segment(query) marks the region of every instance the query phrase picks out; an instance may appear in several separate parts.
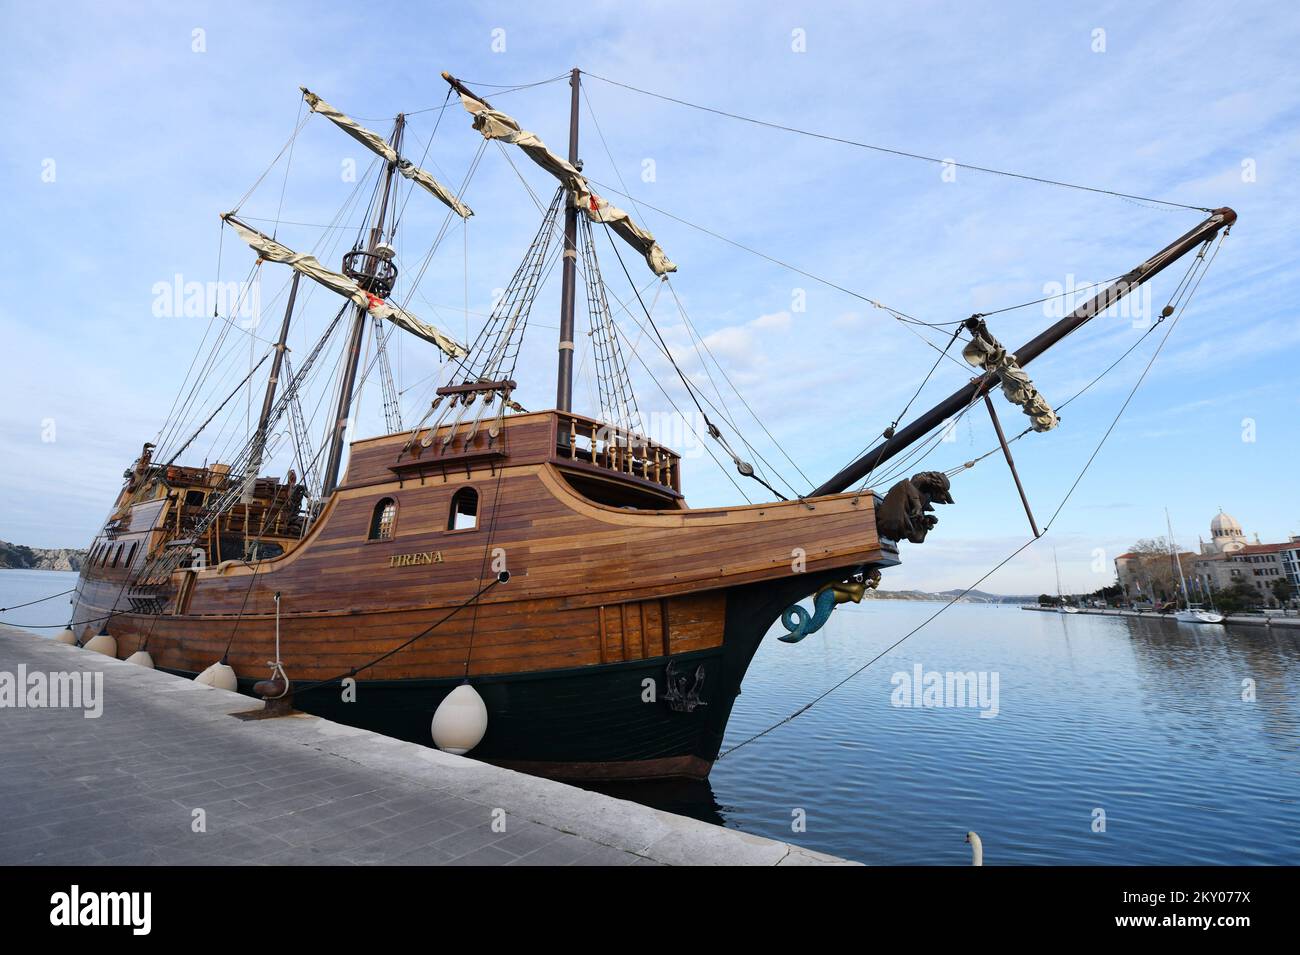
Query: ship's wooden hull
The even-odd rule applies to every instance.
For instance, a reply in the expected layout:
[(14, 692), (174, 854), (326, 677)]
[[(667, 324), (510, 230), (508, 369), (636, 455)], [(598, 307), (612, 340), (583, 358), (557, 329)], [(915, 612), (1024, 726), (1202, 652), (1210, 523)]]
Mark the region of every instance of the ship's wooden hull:
[[(733, 706), (753, 655), (783, 607), (802, 596), (811, 581), (790, 578), (783, 582), (738, 587), (728, 592), (719, 647), (623, 662), (476, 677), (471, 681), (489, 709), (488, 732), (473, 754), (475, 758), (538, 775), (567, 780), (624, 781), (664, 778), (706, 778), (719, 752)], [(324, 718), (430, 746), (432, 718), (438, 705), (461, 681), (460, 677), (433, 679), (359, 680), (356, 700), (347, 703), (339, 685), (312, 686), (301, 680), (295, 683), (294, 707)], [(684, 675), (690, 698), (677, 706), (665, 704), (671, 672)], [(249, 694), (260, 675), (240, 679), (240, 690)], [(170, 669), (178, 675), (193, 678), (195, 671)]]
[[(191, 676), (224, 658), (247, 687), (266, 676), (277, 645), (300, 709), (412, 741), (431, 744), (430, 719), (442, 697), (467, 677), (487, 703), (490, 728), (473, 756), (538, 773), (566, 778), (613, 779), (705, 775), (719, 750), (731, 708), (753, 653), (783, 608), (852, 572), (897, 563), (896, 549), (876, 537), (873, 494), (845, 495), (740, 508), (631, 510), (595, 503), (575, 489), (555, 455), (555, 425), (536, 415), (513, 419), (509, 459), (399, 472), (392, 465), (405, 435), (354, 444), (348, 477), (304, 540), (284, 556), (251, 564), (233, 561), (214, 568), (175, 571), (162, 613), (133, 612), (129, 594), (140, 567), (90, 563), (80, 579), (75, 614), (83, 640), (95, 633), (105, 613), (121, 658), (145, 647), (159, 668)], [(115, 526), (115, 540), (150, 540), (165, 517), (153, 501), (133, 507)], [(452, 496), (466, 486), (478, 492), (478, 525), (472, 530), (447, 530)], [(374, 514), (386, 499), (397, 504), (393, 534), (371, 540)], [(503, 566), (511, 578), (466, 603)], [(339, 679), (355, 674), (355, 702), (345, 702)]]

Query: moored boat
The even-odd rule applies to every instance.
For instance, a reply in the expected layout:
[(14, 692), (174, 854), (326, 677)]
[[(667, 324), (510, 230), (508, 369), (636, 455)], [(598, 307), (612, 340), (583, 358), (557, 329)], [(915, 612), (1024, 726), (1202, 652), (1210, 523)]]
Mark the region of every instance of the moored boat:
[(1174, 610), (1172, 616), (1176, 621), (1186, 623), (1219, 624), (1225, 620), (1223, 615), (1212, 609), (1207, 610), (1201, 604), (1190, 602), (1190, 594), (1177, 546), (1174, 539), (1171, 520), (1166, 507), (1167, 528), (1169, 535), (1169, 546), (1175, 569), (1183, 607)]
[[(286, 306), (276, 343), (208, 418), (188, 404), (199, 389), (188, 379), (162, 440), (142, 447), (81, 571), (72, 624), (82, 643), (107, 629), (122, 659), (142, 651), (162, 670), (194, 677), (218, 662), (233, 671), (238, 688), (334, 719), (426, 744), (443, 701), (466, 683), (482, 701), (487, 727), (468, 747), (476, 758), (571, 780), (704, 777), (718, 755), (734, 701), (759, 643), (780, 619), (792, 644), (817, 631), (840, 603), (859, 600), (899, 559), (900, 540), (921, 544), (936, 524), (933, 505), (953, 503), (947, 473), (921, 470), (878, 495), (871, 483), (880, 468), (974, 405), (997, 388), (1030, 417), (1026, 433), (1054, 428), (1058, 418), (1023, 370), (1030, 360), (1233, 223), (1235, 212), (1219, 210), (1013, 353), (1000, 344), (980, 315), (955, 324), (976, 378), (901, 428), (889, 425), (880, 442), (808, 493), (785, 498), (734, 448), (666, 347), (662, 349), (713, 440), (742, 477), (759, 481), (775, 500), (741, 506), (689, 508), (682, 493), (682, 456), (644, 433), (596, 254), (596, 235), (632, 247), (659, 281), (676, 269), (649, 231), (593, 191), (576, 156), (579, 73), (574, 71), (568, 160), (450, 76), (448, 82), (485, 140), (516, 147), (559, 182), (524, 258), (473, 342), (463, 346), (395, 301), (400, 181), (420, 187), (462, 219), (472, 214), (463, 197), (403, 154), (404, 116), (384, 138), (304, 89), (310, 115), (322, 115), (381, 159), (364, 221), (338, 272), (257, 229), (237, 209), (221, 218), (256, 253), (255, 270), (279, 264), (291, 269)], [(517, 401), (516, 361), (537, 291), (558, 259), (562, 281), (555, 408), (528, 412)], [(445, 380), (416, 426), (402, 427), (382, 346), (394, 328), (445, 354)], [(181, 464), (195, 439), (270, 359), (258, 423), (223, 463)], [(343, 298), (342, 306), (295, 368), (286, 343), (303, 276)], [(575, 305), (580, 281), (586, 286), (589, 328), (599, 370), (599, 415), (573, 411)], [(313, 452), (301, 405), (303, 392), (327, 364), (320, 355), (345, 328), (327, 440)], [(375, 350), (361, 378), (375, 368), (384, 391), (388, 433), (347, 442), (368, 331)], [(281, 478), (261, 472), (288, 444), (293, 467)], [(648, 328), (662, 339), (634, 284)]]

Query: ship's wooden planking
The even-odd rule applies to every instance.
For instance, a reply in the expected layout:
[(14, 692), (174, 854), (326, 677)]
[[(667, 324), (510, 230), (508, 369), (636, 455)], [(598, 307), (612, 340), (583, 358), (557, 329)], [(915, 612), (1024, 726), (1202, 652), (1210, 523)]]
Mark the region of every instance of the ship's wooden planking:
[[(468, 599), (504, 565), (512, 577), (401, 652), (357, 675), (362, 679), (416, 679), (543, 671), (674, 655), (721, 645), (729, 587), (842, 568), (896, 564), (896, 549), (876, 536), (873, 493), (851, 494), (741, 507), (685, 509), (677, 492), (677, 456), (652, 445), (640, 461), (606, 444), (604, 454), (572, 436), (596, 423), (551, 411), (508, 416), (495, 440), (484, 424), (467, 444), (461, 435), (444, 447), (445, 428), (426, 449), (405, 433), (354, 442), (346, 480), (302, 540), (278, 557), (250, 564), (233, 560), (206, 569), (175, 572), (168, 610), (160, 615), (121, 613), (110, 622), (123, 658), (145, 642), (158, 667), (196, 673), (225, 655), (241, 676), (263, 673), (274, 650), (275, 593), (280, 592), (281, 657), (294, 680), (319, 680), (344, 674), (395, 648)], [(91, 561), (81, 580), (76, 619), (127, 608), (124, 596), (132, 568)], [(139, 542), (132, 564), (138, 572), (147, 550), (163, 543), (168, 500), (135, 503), (113, 537), (114, 543)], [(592, 501), (574, 487), (597, 479), (619, 483), (661, 507), (633, 510)], [(466, 486), (478, 493), (476, 528), (448, 530), (452, 496)], [(391, 538), (369, 539), (376, 508), (386, 498), (397, 503)], [(79, 635), (87, 638), (99, 625), (88, 622)]]

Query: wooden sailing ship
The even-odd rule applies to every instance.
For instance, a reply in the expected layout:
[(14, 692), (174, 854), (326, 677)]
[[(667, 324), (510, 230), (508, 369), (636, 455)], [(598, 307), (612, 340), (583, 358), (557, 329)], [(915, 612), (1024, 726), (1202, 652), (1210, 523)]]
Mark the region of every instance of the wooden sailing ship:
[[(920, 542), (934, 523), (931, 504), (951, 502), (946, 476), (930, 471), (897, 483), (885, 498), (856, 483), (999, 385), (1045, 431), (1056, 419), (1020, 369), (1033, 357), (1234, 221), (1233, 212), (1222, 209), (1012, 355), (977, 317), (967, 323), (967, 357), (978, 370), (971, 384), (885, 439), (807, 496), (745, 506), (690, 508), (682, 496), (682, 460), (676, 452), (644, 437), (629, 414), (628, 383), (594, 254), (595, 229), (630, 244), (659, 276), (674, 269), (649, 232), (590, 190), (577, 156), (578, 70), (574, 71), (568, 160), (456, 80), (446, 77), (484, 137), (517, 146), (560, 182), (524, 264), (469, 350), (392, 302), (395, 177), (405, 177), (465, 217), (470, 212), (459, 197), (402, 155), (402, 116), (386, 140), (305, 90), (307, 104), (382, 158), (368, 222), (337, 272), (280, 244), (232, 214), (222, 217), (265, 261), (291, 267), (292, 284), (256, 428), (231, 461), (199, 467), (178, 463), (189, 442), (160, 462), (149, 444), (134, 463), (80, 575), (72, 625), (80, 642), (110, 634), (112, 652), (182, 675), (199, 675), (217, 662), (232, 669), (241, 690), (291, 698), (296, 708), (428, 744), (431, 719), (450, 692), (468, 681), (486, 707), (488, 726), (473, 756), (561, 779), (705, 777), (719, 752), (733, 704), (757, 647), (779, 618), (794, 641), (821, 625), (836, 603), (860, 598), (899, 557), (899, 540)], [(285, 342), (303, 275), (345, 297), (322, 341), (351, 318), (325, 466), (304, 452), (283, 479), (260, 474), (272, 428), (297, 416), (296, 395), (317, 353), (290, 369)], [(449, 355), (450, 376), (419, 425), (346, 443), (364, 334), (383, 320)], [(514, 358), (561, 219), (562, 281), (556, 408), (528, 413), (515, 402)], [(575, 308), (580, 270), (587, 285), (593, 338), (603, 350), (610, 398), (597, 418), (572, 411)], [(742, 475), (754, 469), (732, 454)], [(795, 605), (812, 596), (812, 613)]]

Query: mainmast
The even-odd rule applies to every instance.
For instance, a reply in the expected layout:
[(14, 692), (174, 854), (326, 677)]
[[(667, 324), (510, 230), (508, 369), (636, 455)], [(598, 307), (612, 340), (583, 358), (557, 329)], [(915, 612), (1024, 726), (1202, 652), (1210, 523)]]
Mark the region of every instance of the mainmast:
[[(385, 171), (381, 199), (366, 251), (355, 249), (345, 256), (343, 269), (367, 292), (386, 299), (396, 279), (396, 267), (391, 263), (392, 250), (382, 242), (394, 176), (398, 166), (397, 161), (388, 161)], [(327, 496), (337, 487), (344, 442), (350, 416), (356, 377), (360, 361), (368, 309), (358, 304), (352, 323), (339, 392), (333, 433), (323, 478), (322, 496)], [(405, 125), (405, 116), (399, 113), (390, 142), (395, 155), (400, 155), (402, 133)]]
[(574, 331), (578, 245), (577, 224), (579, 212), (593, 223), (599, 223), (637, 250), (654, 273), (661, 276), (677, 269), (664, 253), (652, 234), (636, 223), (628, 213), (592, 192), (590, 184), (581, 173), (578, 158), (578, 135), (580, 88), (580, 69), (573, 68), (570, 75), (571, 101), (568, 159), (551, 152), (536, 134), (523, 128), (514, 118), (497, 110), (446, 71), (441, 75), (461, 97), (462, 104), (474, 118), (473, 125), (486, 139), (517, 145), (536, 163), (557, 179), (567, 196), (565, 215), (556, 408), (563, 411), (572, 410)]
[[(572, 409), (577, 245), (577, 195), (569, 189), (566, 205), (563, 252), (556, 408), (568, 412)], [(571, 95), (568, 162), (581, 172), (581, 164), (578, 156), (580, 72), (575, 66), (570, 73)]]

